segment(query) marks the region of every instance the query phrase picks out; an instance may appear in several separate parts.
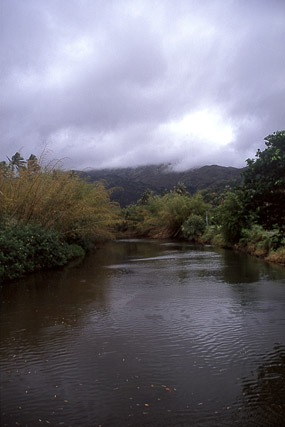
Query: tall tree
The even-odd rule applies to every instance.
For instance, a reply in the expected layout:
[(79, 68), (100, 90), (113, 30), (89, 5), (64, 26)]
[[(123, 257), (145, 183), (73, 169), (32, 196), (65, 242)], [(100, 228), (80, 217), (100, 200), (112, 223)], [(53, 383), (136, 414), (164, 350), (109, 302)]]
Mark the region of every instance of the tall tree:
[(256, 155), (256, 159), (247, 159), (248, 166), (243, 174), (244, 205), (247, 212), (254, 212), (258, 222), (266, 228), (270, 229), (276, 226), (282, 228), (285, 224), (285, 134), (285, 130), (275, 132), (265, 138), (266, 149), (264, 151), (258, 150)]

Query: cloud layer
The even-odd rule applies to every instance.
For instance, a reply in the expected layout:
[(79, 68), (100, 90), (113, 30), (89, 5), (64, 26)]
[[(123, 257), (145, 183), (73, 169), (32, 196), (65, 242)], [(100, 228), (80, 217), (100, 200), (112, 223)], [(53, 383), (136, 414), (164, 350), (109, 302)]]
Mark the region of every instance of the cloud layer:
[(251, 0), (246, 2), (214, 0), (197, 1), (99, 0), (4, 0), (1, 5), (1, 89), (0, 148), (1, 160), (20, 150), (27, 156), (32, 152), (39, 155), (46, 144), (52, 157), (64, 158), (65, 167), (80, 168), (119, 167), (155, 163), (170, 162), (182, 169), (208, 164), (243, 166), (246, 158), (254, 156), (257, 148), (263, 148), (263, 138), (274, 131), (284, 129), (285, 93), (285, 61), (284, 56), (285, 34), (285, 9), (283, 0)]

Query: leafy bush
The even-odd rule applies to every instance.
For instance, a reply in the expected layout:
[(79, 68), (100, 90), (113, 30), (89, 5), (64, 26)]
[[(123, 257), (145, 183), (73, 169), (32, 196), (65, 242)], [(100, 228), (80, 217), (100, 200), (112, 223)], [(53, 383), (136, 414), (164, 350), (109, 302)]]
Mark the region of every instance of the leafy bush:
[(205, 230), (202, 236), (201, 235), (201, 239), (203, 243), (207, 243), (209, 244), (213, 242), (213, 240), (217, 235), (220, 231), (220, 227), (219, 227), (215, 225), (208, 225), (205, 229)]
[(197, 240), (198, 237), (202, 235), (205, 230), (206, 226), (205, 221), (200, 215), (193, 214), (189, 216), (189, 218), (183, 223), (182, 228), (183, 236), (189, 240)]
[(77, 244), (72, 243), (74, 244), (68, 244), (69, 259), (78, 258), (84, 257), (86, 253), (82, 246), (80, 246)]
[(278, 229), (270, 230), (265, 230), (261, 225), (254, 224), (250, 229), (246, 229), (242, 230), (242, 237), (239, 242), (238, 246), (241, 248), (245, 248), (248, 252), (257, 256), (265, 256), (272, 250), (276, 249), (279, 245), (281, 237)]
[(228, 244), (225, 239), (222, 233), (219, 233), (215, 235), (212, 240), (212, 244), (217, 246), (224, 247), (224, 248), (228, 247)]
[(269, 255), (266, 257), (266, 261), (282, 264), (284, 264), (285, 266), (285, 247), (281, 247), (275, 251), (270, 251)]
[(201, 195), (197, 194), (191, 197), (189, 194), (181, 194), (176, 191), (171, 191), (161, 196), (155, 195), (151, 195), (145, 203), (146, 204), (133, 205), (125, 210), (125, 217), (122, 226), (126, 229), (132, 230), (137, 235), (158, 238), (166, 238), (177, 237), (182, 234), (182, 225), (191, 214), (204, 216), (208, 206), (203, 200)]
[(233, 244), (238, 242), (241, 236), (242, 228), (244, 227), (246, 219), (245, 218), (244, 211), (241, 199), (237, 193), (228, 192), (225, 197), (223, 202), (217, 209), (217, 216), (219, 221), (221, 225), (221, 231), (225, 241), (230, 244)]
[(7, 225), (1, 228), (0, 233), (0, 279), (4, 280), (17, 278), (22, 276), (26, 273), (35, 271), (41, 269), (64, 265), (73, 258), (84, 255), (83, 249), (75, 245), (69, 245), (62, 240), (62, 236), (56, 231), (51, 229), (46, 229), (39, 225), (31, 225), (16, 224), (12, 225)]

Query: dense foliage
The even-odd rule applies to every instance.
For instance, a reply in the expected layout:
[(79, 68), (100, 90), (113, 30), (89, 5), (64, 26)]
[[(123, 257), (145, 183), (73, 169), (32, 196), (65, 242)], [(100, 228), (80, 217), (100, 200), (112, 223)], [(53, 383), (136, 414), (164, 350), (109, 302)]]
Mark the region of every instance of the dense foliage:
[(191, 214), (185, 222), (183, 223), (182, 228), (183, 236), (189, 240), (196, 240), (203, 235), (204, 232), (206, 228), (206, 225), (205, 220), (201, 215)]
[(275, 246), (282, 245), (285, 237), (285, 131), (280, 131), (265, 137), (266, 145), (265, 151), (257, 150), (256, 159), (247, 159), (248, 166), (243, 174), (243, 182), (234, 192), (227, 195), (219, 208), (221, 222), (225, 239), (231, 243), (238, 243), (240, 239), (246, 235), (246, 230), (251, 228), (257, 225), (274, 234), (275, 238)]
[[(114, 203), (110, 201), (110, 191), (106, 190), (102, 182), (88, 183), (72, 172), (63, 171), (55, 167), (41, 167), (36, 157), (32, 154), (26, 162), (17, 152), (8, 162), (0, 162), (0, 220), (2, 224), (2, 245), (0, 249), (0, 263), (3, 267), (3, 256), (7, 257), (9, 250), (14, 257), (15, 264), (21, 264), (23, 268), (18, 268), (18, 276), (22, 271), (33, 271), (32, 267), (25, 267), (26, 261), (16, 249), (18, 240), (21, 247), (30, 252), (31, 257), (40, 257), (39, 252), (33, 252), (33, 247), (29, 244), (27, 238), (24, 245), (19, 235), (29, 235), (29, 226), (38, 226), (41, 237), (38, 241), (38, 246), (49, 245), (53, 255), (53, 259), (57, 259), (56, 265), (60, 265), (69, 259), (69, 255), (63, 257), (63, 246), (58, 243), (51, 249), (51, 243), (50, 232), (54, 237), (54, 242), (77, 243), (85, 249), (91, 247), (94, 242), (103, 241), (114, 237), (114, 230), (118, 217), (119, 207)], [(49, 262), (50, 256), (46, 251), (46, 263), (39, 261), (39, 265), (43, 267), (51, 266)], [(10, 232), (15, 246), (11, 246), (9, 240)], [(48, 238), (50, 243), (45, 242), (44, 235)], [(37, 263), (33, 269), (38, 269)], [(58, 257), (55, 256), (58, 250)]]
[(6, 167), (0, 169), (0, 216), (5, 216), (12, 220), (25, 224), (34, 223), (40, 224), (47, 228), (51, 227), (60, 232), (67, 238), (83, 238), (87, 237), (96, 240), (100, 240), (111, 237), (111, 229), (116, 221), (118, 208), (114, 203), (110, 202), (109, 193), (102, 182), (88, 183), (71, 172), (65, 172), (58, 169), (47, 168), (31, 172), (29, 167), (25, 168), (21, 166), (16, 172)]
[(238, 248), (252, 254), (265, 257), (274, 262), (285, 263), (285, 131), (279, 131), (265, 138), (266, 147), (263, 151), (257, 150), (256, 159), (248, 159), (242, 183), (234, 188), (227, 186), (221, 191), (205, 190), (192, 195), (187, 190), (187, 186), (178, 181), (171, 190), (165, 190), (162, 195), (158, 195), (152, 190), (146, 190), (135, 204), (130, 204), (120, 212), (118, 204), (110, 201), (110, 193), (102, 182), (87, 182), (73, 172), (63, 171), (56, 167), (42, 167), (36, 156), (32, 154), (26, 161), (19, 152), (12, 156), (8, 163), (3, 160), (0, 164), (0, 279), (19, 277), (26, 272), (66, 264), (72, 257), (81, 255), (96, 242), (115, 237), (115, 232), (119, 235), (158, 238), (182, 238), (194, 241)]
[(130, 205), (122, 211), (124, 216), (120, 229), (134, 235), (151, 237), (155, 238), (160, 237), (164, 238), (183, 237), (189, 240), (218, 244), (222, 246), (235, 247), (258, 256), (267, 256), (272, 260), (284, 263), (285, 227), (285, 131), (279, 131), (266, 137), (266, 147), (264, 151), (258, 150), (255, 159), (248, 159), (242, 183), (233, 189), (228, 186), (222, 191), (204, 191), (191, 196), (183, 184), (179, 183), (171, 190), (160, 196), (149, 190), (144, 193), (136, 204)]
[(123, 227), (127, 227), (134, 234), (138, 236), (144, 236), (156, 238), (166, 238), (181, 237), (183, 233), (182, 226), (191, 215), (195, 215), (200, 217), (205, 218), (206, 212), (209, 207), (203, 200), (202, 196), (198, 193), (193, 196), (186, 192), (181, 192), (181, 186), (179, 186), (172, 191), (168, 192), (162, 196), (155, 195), (149, 192), (141, 198), (137, 205), (131, 205), (123, 211), (124, 216)]
[(265, 138), (266, 149), (264, 151), (258, 150), (256, 155), (256, 159), (247, 159), (248, 166), (243, 174), (243, 184), (242, 188), (244, 193), (244, 201), (245, 209), (253, 213), (256, 217), (257, 222), (267, 228), (271, 228), (274, 226), (281, 227), (285, 225), (285, 135), (285, 131), (279, 131)]
[(50, 229), (46, 229), (39, 225), (24, 225), (20, 223), (15, 225), (3, 225), (0, 230), (0, 280), (13, 279), (21, 276), (26, 273), (31, 272), (45, 268), (49, 268), (63, 265), (75, 257), (84, 256), (84, 251), (80, 246), (73, 244), (70, 245), (66, 243), (61, 235), (57, 231)]

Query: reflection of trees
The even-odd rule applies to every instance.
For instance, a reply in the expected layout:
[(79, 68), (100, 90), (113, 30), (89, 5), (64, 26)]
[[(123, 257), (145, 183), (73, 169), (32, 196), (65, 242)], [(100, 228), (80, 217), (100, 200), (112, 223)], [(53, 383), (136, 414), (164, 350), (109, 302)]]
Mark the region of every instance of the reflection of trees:
[(223, 250), (224, 263), (223, 274), (223, 279), (227, 282), (231, 284), (246, 283), (250, 283), (257, 282), (260, 278), (260, 264), (259, 260), (257, 260), (247, 255), (240, 253), (235, 252), (231, 250)]
[[(1, 298), (2, 302), (1, 313), (1, 337), (4, 341), (16, 332), (23, 336), (28, 332), (36, 336), (41, 334), (42, 328), (59, 325), (75, 326), (86, 313), (91, 309), (105, 310), (108, 303), (108, 276), (106, 270), (102, 268), (103, 254), (96, 258), (96, 254), (85, 259), (80, 265), (56, 270), (35, 273), (23, 279), (8, 284), (1, 289)], [(8, 324), (9, 328), (4, 325)]]
[(110, 256), (108, 260), (108, 264), (112, 264), (121, 263), (125, 261), (128, 261), (133, 258), (146, 258), (158, 256), (164, 248), (161, 246), (159, 241), (144, 240), (134, 239), (128, 240), (122, 240), (114, 243), (110, 243), (105, 247), (108, 247), (109, 253)]
[[(278, 266), (274, 266), (262, 260), (249, 255), (229, 250), (218, 249), (218, 251), (223, 257), (224, 263), (221, 272), (223, 281), (233, 286), (229, 287), (233, 293), (235, 298), (239, 297), (241, 305), (246, 306), (259, 299), (259, 295), (258, 284), (265, 278), (271, 280), (280, 280), (284, 279), (284, 270)], [(257, 284), (253, 286), (246, 286), (251, 283)]]
[(225, 250), (219, 249), (219, 251), (223, 256), (224, 260), (223, 277), (225, 281), (231, 284), (246, 283), (253, 283), (259, 281), (261, 276), (268, 276), (276, 280), (280, 280), (284, 278), (284, 269), (277, 265), (273, 265), (255, 257), (242, 253), (231, 250)]
[(251, 378), (243, 378), (243, 391), (246, 401), (246, 406), (255, 407), (261, 412), (268, 421), (266, 425), (279, 426), (283, 425), (285, 413), (285, 347), (278, 344), (276, 344), (272, 352), (268, 353), (264, 358), (264, 362), (258, 366), (255, 377)]
[[(31, 334), (34, 339), (40, 338), (44, 329), (50, 326), (77, 326), (90, 310), (101, 311), (108, 311), (109, 284), (113, 272), (103, 266), (117, 264), (127, 261), (131, 257), (154, 257), (160, 255), (162, 251), (170, 249), (166, 246), (161, 246), (159, 242), (155, 243), (147, 241), (134, 241), (130, 242), (111, 242), (97, 249), (95, 253), (88, 256), (79, 264), (59, 269), (35, 273), (25, 278), (6, 285), (1, 289), (1, 298), (2, 302), (1, 313), (1, 337), (3, 341), (9, 339), (17, 332), (17, 338), (24, 338), (25, 334)], [(3, 326), (9, 324), (9, 327)]]

